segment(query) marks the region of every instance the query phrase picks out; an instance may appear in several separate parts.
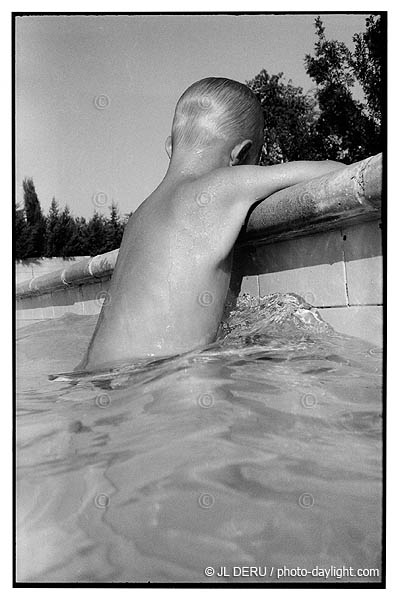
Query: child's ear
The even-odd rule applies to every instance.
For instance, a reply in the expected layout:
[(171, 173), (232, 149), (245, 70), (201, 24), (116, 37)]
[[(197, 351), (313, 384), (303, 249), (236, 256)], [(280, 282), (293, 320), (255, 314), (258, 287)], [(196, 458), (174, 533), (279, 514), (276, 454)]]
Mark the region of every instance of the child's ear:
[(234, 166), (242, 164), (246, 159), (252, 146), (252, 141), (248, 139), (249, 140), (245, 140), (238, 144), (232, 149), (230, 157), (230, 166)]
[(171, 136), (169, 136), (166, 138), (165, 145), (165, 149), (169, 158), (171, 158), (172, 154), (172, 140)]

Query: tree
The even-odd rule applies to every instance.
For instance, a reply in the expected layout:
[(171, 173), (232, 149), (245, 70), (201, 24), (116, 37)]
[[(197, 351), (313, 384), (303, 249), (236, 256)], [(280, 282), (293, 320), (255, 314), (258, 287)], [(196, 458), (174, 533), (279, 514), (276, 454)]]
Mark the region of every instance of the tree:
[[(368, 108), (361, 102), (353, 99), (352, 90), (358, 73), (363, 72), (360, 48), (355, 58), (343, 42), (325, 39), (325, 30), (321, 18), (317, 16), (315, 23), (317, 38), (314, 48), (314, 56), (309, 54), (305, 56), (306, 72), (317, 83), (316, 96), (320, 113), (315, 124), (319, 152), (323, 153), (325, 158), (340, 160), (351, 163), (364, 158), (380, 150), (380, 132), (377, 123), (368, 113)], [(368, 90), (367, 76), (363, 87)], [(362, 35), (359, 40), (365, 40)], [(359, 41), (359, 48), (363, 44)]]
[(107, 247), (106, 234), (106, 220), (104, 216), (95, 211), (92, 217), (89, 221), (87, 227), (87, 239), (89, 254), (92, 256), (103, 253), (105, 252)]
[(124, 226), (121, 220), (117, 206), (113, 201), (110, 208), (110, 216), (106, 223), (106, 235), (105, 239), (106, 245), (106, 251), (110, 251), (120, 247), (124, 230)]
[(122, 239), (123, 231), (129, 215), (120, 216), (117, 205), (113, 203), (110, 209), (110, 215), (108, 219), (96, 212), (88, 222), (82, 217), (73, 217), (67, 204), (61, 212), (55, 197), (53, 197), (47, 216), (43, 216), (32, 178), (25, 178), (23, 182), (24, 194), (24, 209), (17, 204), (15, 208), (15, 253), (18, 260), (43, 256), (52, 257), (56, 256), (63, 257), (100, 254), (119, 247)]
[(353, 40), (355, 43), (355, 50), (350, 60), (350, 64), (363, 90), (367, 103), (368, 110), (371, 116), (379, 128), (381, 123), (383, 108), (383, 91), (382, 82), (384, 66), (386, 41), (382, 17), (372, 15), (366, 19), (366, 32), (354, 35)]
[(73, 256), (80, 253), (78, 241), (78, 233), (76, 223), (70, 212), (69, 207), (66, 205), (61, 214), (59, 220), (58, 232), (59, 238), (59, 255), (66, 257)]
[(40, 204), (35, 188), (34, 183), (32, 178), (26, 178), (23, 180), (24, 200), (24, 206), (26, 219), (28, 226), (34, 226), (40, 219), (42, 214)]
[(40, 204), (32, 178), (26, 178), (23, 180), (24, 200), (24, 209), (26, 222), (28, 230), (27, 249), (28, 256), (33, 257), (39, 257), (44, 256), (46, 244), (46, 221), (44, 216), (43, 216)]
[(264, 68), (259, 74), (246, 83), (259, 99), (263, 108), (265, 121), (264, 130), (264, 144), (260, 164), (265, 165), (301, 159), (316, 159), (315, 136), (314, 128), (316, 103), (313, 97), (303, 92), (302, 88), (293, 86), (291, 82), (285, 83), (283, 77), (283, 72), (276, 75), (269, 75)]
[(53, 196), (48, 215), (46, 221), (46, 256), (49, 257), (60, 256), (60, 251), (59, 224), (60, 219), (59, 208), (58, 203)]
[(28, 257), (28, 250), (29, 232), (26, 220), (25, 218), (24, 209), (20, 207), (17, 202), (15, 209), (15, 247), (14, 245), (15, 252), (15, 256), (17, 260), (22, 260)]
[(76, 232), (75, 237), (75, 241), (77, 249), (76, 255), (88, 255), (90, 254), (88, 242), (88, 225), (84, 217), (76, 217), (75, 220)]

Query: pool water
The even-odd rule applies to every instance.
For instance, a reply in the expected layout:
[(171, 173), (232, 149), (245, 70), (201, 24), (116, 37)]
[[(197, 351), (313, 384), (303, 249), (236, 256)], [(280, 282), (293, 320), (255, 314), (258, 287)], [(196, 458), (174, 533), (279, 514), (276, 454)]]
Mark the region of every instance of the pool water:
[[(72, 371), (84, 353), (98, 317), (67, 315), (20, 328), (17, 335), (17, 582), (245, 583), (380, 582), (380, 575), (367, 569), (381, 569), (382, 470), (382, 351), (360, 340), (335, 333), (319, 316), (317, 311), (292, 294), (275, 294), (258, 301), (245, 296), (220, 330), (218, 342), (206, 348), (170, 359), (141, 361), (110, 372), (48, 378), (50, 374)], [(315, 568), (331, 568), (327, 575), (318, 577)]]

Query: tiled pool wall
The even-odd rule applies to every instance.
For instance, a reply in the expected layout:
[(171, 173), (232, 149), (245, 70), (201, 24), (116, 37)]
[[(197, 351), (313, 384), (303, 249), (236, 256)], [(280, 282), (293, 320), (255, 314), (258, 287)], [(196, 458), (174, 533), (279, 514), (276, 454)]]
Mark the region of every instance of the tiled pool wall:
[(241, 292), (260, 297), (271, 292), (294, 292), (319, 309), (321, 316), (334, 327), (337, 331), (361, 338), (381, 346), (383, 341), (383, 297), (382, 233), (380, 219), (370, 222), (271, 244), (250, 247), (247, 253), (240, 253), (238, 269), (245, 273), (241, 285)]
[[(257, 298), (273, 292), (294, 292), (319, 309), (321, 316), (338, 331), (364, 339), (381, 347), (383, 334), (382, 300), (382, 236), (380, 219), (368, 222), (321, 233), (317, 233), (284, 241), (249, 245), (240, 248), (236, 254), (232, 281), (237, 293), (247, 293)], [(17, 301), (17, 327), (45, 319), (58, 317), (68, 312), (86, 315), (98, 314), (111, 280), (109, 276), (91, 283), (86, 283)], [(62, 268), (67, 263), (62, 259), (45, 259), (28, 264), (17, 263), (17, 282)], [(77, 257), (67, 262), (80, 260), (85, 257)]]

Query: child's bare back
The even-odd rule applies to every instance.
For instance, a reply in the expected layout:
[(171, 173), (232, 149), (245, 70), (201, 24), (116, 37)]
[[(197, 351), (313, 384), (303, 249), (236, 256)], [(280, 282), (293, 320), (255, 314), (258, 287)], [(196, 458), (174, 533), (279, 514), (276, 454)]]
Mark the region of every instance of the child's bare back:
[[(167, 151), (171, 159), (167, 174), (159, 186), (132, 215), (127, 225), (110, 285), (108, 301), (104, 304), (86, 356), (78, 368), (92, 370), (104, 366), (128, 361), (137, 357), (162, 356), (184, 352), (214, 341), (223, 312), (230, 279), (233, 247), (250, 207), (280, 189), (344, 166), (330, 161), (316, 162), (298, 162), (266, 167), (255, 166), (262, 145), (263, 129), (261, 108), (252, 93), (242, 84), (219, 78), (209, 78), (192, 85), (179, 100), (175, 114), (171, 138), (167, 139)], [(242, 121), (234, 115), (235, 105), (239, 108)]]

